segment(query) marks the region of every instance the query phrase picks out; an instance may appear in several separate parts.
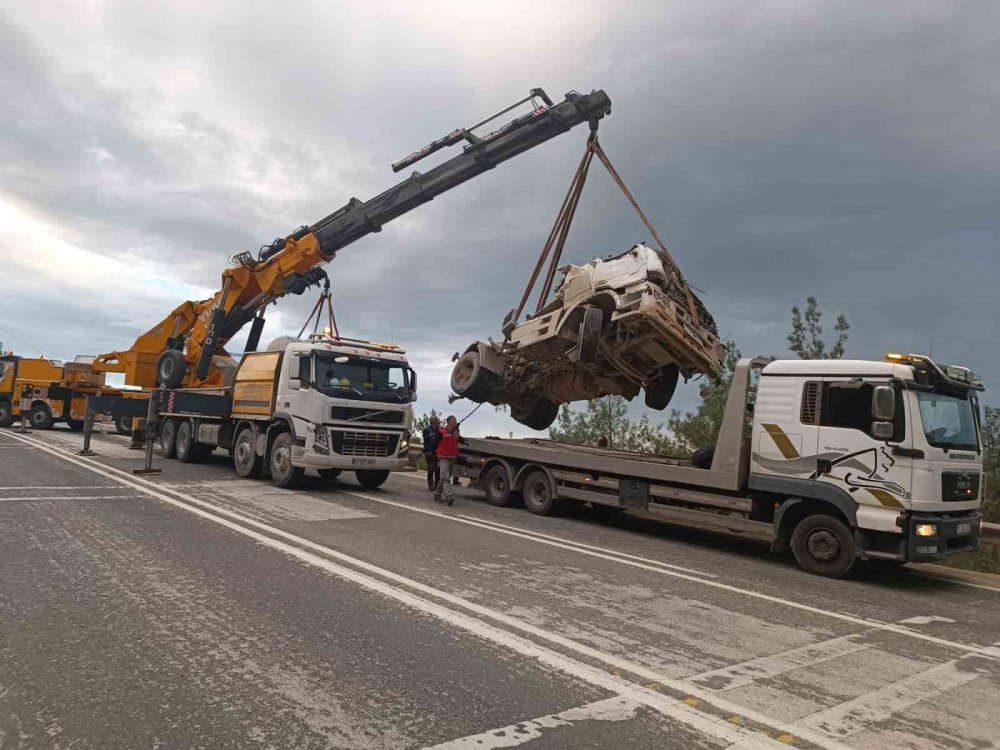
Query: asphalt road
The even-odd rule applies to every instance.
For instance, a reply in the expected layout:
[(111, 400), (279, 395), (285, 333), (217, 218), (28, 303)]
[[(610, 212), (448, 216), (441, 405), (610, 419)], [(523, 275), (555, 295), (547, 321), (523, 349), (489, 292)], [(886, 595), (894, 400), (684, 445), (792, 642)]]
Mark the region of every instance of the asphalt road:
[(935, 571), (862, 569), (849, 580), (816, 579), (759, 546), (628, 517), (605, 519), (582, 509), (554, 519), (487, 505), (476, 491), (460, 488), (453, 508), (434, 505), (420, 475), (396, 474), (380, 491), (364, 491), (348, 474), (333, 483), (313, 478), (297, 492), (235, 477), (222, 452), (200, 466), (155, 459), (164, 474), (143, 479), (130, 473), (143, 459), (118, 436), (94, 436), (95, 458), (79, 457), (80, 435), (59, 429), (30, 435), (0, 429), (0, 748), (657, 748), (983, 748), (1000, 746), (1000, 579)]

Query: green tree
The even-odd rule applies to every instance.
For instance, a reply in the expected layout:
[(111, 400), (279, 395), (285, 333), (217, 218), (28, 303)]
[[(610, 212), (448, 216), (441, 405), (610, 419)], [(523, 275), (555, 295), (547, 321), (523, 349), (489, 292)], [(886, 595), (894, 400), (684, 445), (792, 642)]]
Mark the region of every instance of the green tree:
[(991, 522), (1000, 522), (1000, 408), (994, 407), (985, 407), (983, 414), (982, 434), (984, 451), (984, 469), (986, 485), (986, 492), (983, 508), (984, 518)]
[(837, 337), (835, 342), (828, 350), (822, 338), (822, 328), (820, 324), (822, 315), (815, 297), (808, 297), (804, 314), (796, 305), (792, 309), (792, 328), (787, 338), (790, 350), (802, 359), (839, 359), (843, 357), (850, 326), (844, 314), (839, 314), (833, 327)]
[(608, 447), (621, 450), (653, 452), (661, 436), (662, 427), (651, 425), (647, 416), (634, 421), (627, 416), (628, 401), (620, 396), (607, 396), (587, 402), (585, 410), (575, 410), (564, 404), (555, 423), (549, 433), (552, 439), (573, 444), (597, 446), (602, 438), (607, 439)]

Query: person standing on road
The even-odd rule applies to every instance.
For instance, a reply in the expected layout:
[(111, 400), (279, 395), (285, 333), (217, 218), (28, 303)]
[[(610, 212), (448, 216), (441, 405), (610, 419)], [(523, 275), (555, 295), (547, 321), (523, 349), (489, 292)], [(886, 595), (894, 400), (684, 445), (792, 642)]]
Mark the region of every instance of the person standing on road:
[(440, 469), (440, 476), (436, 488), (434, 498), (436, 502), (444, 502), (451, 507), (454, 500), (452, 492), (452, 477), (457, 476), (457, 461), (459, 453), (459, 445), (467, 443), (460, 435), (459, 426), (455, 416), (447, 416), (445, 427), (440, 432), (440, 438), (437, 449), (438, 462)]
[(435, 490), (440, 478), (440, 474), (437, 450), (441, 436), (440, 421), (437, 415), (432, 415), (428, 424), (422, 431), (423, 446), (422, 451), (425, 459), (427, 470), (427, 483), (429, 492)]

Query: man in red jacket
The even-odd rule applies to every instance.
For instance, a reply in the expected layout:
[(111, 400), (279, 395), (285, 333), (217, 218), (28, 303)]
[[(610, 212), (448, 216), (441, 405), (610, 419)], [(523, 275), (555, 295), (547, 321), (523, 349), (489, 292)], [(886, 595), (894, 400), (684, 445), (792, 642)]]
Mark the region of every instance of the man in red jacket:
[(460, 435), (458, 422), (455, 416), (448, 416), (445, 425), (440, 431), (440, 437), (437, 448), (437, 452), (440, 475), (435, 491), (434, 498), (436, 502), (446, 502), (450, 507), (454, 500), (452, 493), (452, 477), (457, 475), (457, 461), (459, 453), (459, 445), (466, 442)]

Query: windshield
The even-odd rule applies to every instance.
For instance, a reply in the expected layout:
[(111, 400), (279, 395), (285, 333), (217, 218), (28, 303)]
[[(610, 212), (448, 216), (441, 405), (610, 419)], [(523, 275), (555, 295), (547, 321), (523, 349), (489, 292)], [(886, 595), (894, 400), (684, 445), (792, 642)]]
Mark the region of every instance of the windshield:
[(979, 450), (978, 432), (973, 398), (968, 395), (963, 397), (918, 391), (917, 396), (924, 431), (929, 444), (938, 448), (975, 450)]
[(331, 354), (316, 355), (315, 377), (317, 389), (326, 395), (372, 401), (388, 401), (407, 404), (411, 399), (409, 384), (410, 370), (402, 364), (356, 356)]

